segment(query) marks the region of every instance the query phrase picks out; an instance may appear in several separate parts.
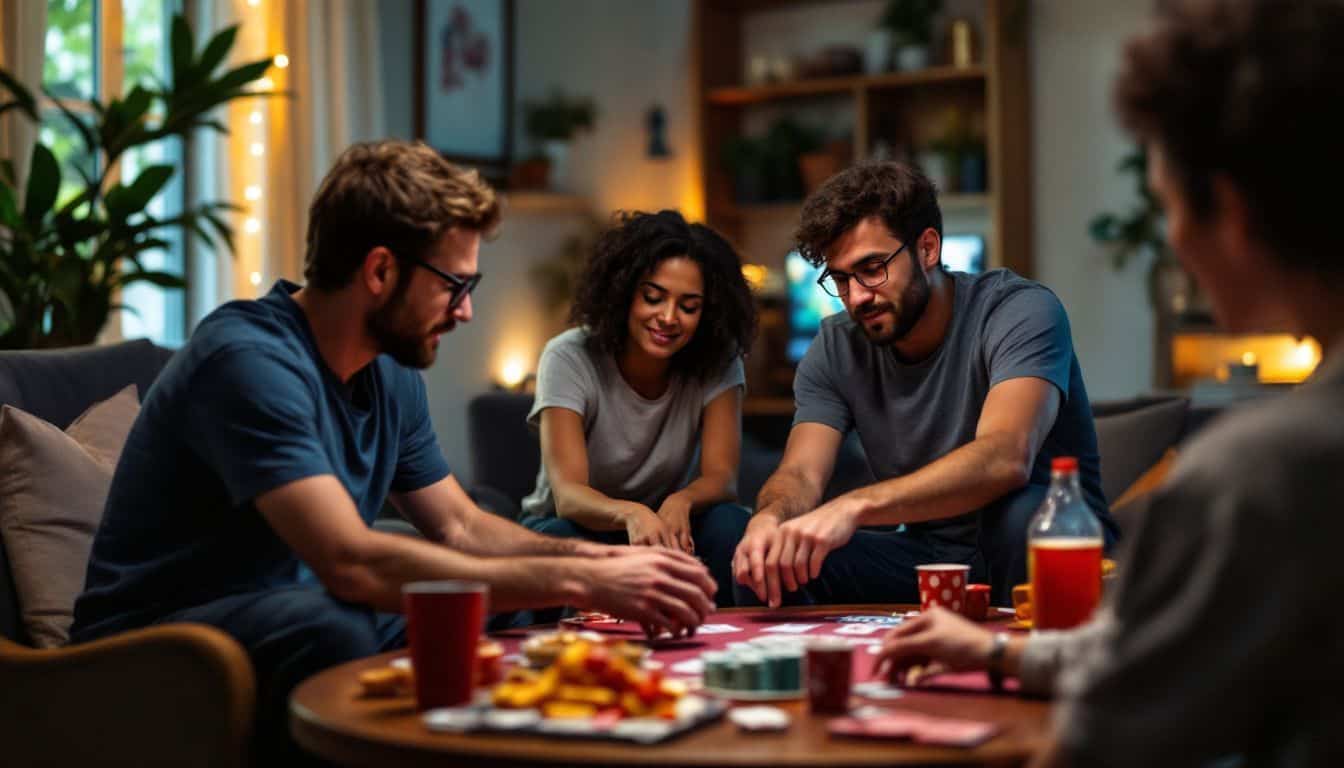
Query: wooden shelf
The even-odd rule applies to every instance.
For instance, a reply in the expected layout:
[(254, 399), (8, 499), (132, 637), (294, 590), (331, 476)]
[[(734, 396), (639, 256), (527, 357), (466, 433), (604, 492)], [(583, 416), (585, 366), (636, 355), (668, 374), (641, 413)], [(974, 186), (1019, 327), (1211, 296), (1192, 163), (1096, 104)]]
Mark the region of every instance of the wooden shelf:
[(757, 86), (734, 86), (711, 89), (706, 95), (706, 100), (711, 104), (719, 106), (735, 106), (808, 97), (849, 93), (858, 91), (910, 87), (939, 83), (985, 81), (986, 71), (982, 66), (965, 68), (935, 67), (915, 71), (825, 78), (803, 79)]

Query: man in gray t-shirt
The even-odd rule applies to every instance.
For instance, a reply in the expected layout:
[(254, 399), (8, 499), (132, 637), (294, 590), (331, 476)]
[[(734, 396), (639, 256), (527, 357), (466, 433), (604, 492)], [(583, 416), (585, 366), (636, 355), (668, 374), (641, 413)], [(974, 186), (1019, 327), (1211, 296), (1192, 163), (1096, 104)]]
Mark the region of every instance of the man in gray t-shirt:
[[(928, 562), (971, 563), (974, 577), (991, 581), (995, 602), (1006, 602), (1012, 585), (1026, 581), (1026, 525), (1048, 488), (1050, 459), (1060, 455), (1078, 458), (1084, 495), (1102, 523), (1108, 548), (1117, 534), (1099, 485), (1099, 461), (1091, 413), (1063, 307), (1050, 290), (1003, 269), (976, 276), (944, 271), (941, 266), (941, 219), (932, 185), (918, 171), (896, 163), (857, 166), (833, 178), (806, 202), (797, 238), (801, 254), (825, 268), (821, 287), (843, 299), (847, 312), (826, 319), (795, 377), (796, 416), (781, 465), (761, 490), (757, 512), (734, 556), (735, 579), (773, 606), (806, 584), (804, 599), (830, 603), (918, 601), (914, 566)], [(855, 429), (877, 482), (818, 506), (844, 434)]]

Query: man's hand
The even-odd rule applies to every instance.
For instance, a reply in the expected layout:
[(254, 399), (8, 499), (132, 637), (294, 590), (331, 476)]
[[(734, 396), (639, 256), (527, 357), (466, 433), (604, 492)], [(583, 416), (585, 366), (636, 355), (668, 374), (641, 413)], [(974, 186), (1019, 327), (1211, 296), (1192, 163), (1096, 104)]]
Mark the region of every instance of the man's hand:
[(734, 554), (733, 567), (734, 577), (737, 582), (751, 588), (761, 601), (772, 607), (777, 607), (780, 601), (777, 572), (774, 567), (766, 568), (767, 555), (775, 548), (779, 535), (780, 524), (773, 514), (758, 511), (751, 519)]
[(665, 547), (671, 549), (679, 549), (672, 536), (671, 531), (664, 521), (648, 507), (632, 503), (625, 515), (626, 532), (631, 545), (644, 545)]
[(713, 595), (717, 587), (705, 566), (691, 556), (678, 551), (625, 548), (622, 554), (584, 563), (582, 572), (585, 576), (589, 607), (640, 623), (651, 635), (669, 631), (674, 637), (692, 633), (714, 609)]
[(849, 542), (859, 524), (860, 508), (856, 500), (842, 495), (806, 514), (788, 521), (780, 526), (780, 548), (777, 565), (782, 582), (789, 591), (794, 591), (819, 576), (825, 557), (832, 551)]
[(623, 545), (611, 545), (598, 543), (580, 539), (569, 539), (573, 546), (570, 554), (583, 558), (594, 559), (617, 556), (628, 553), (628, 548)]
[(666, 498), (657, 513), (675, 546), (688, 554), (694, 554), (694, 544), (690, 530), (691, 502), (679, 494), (673, 493)]
[(887, 676), (894, 684), (907, 684), (907, 672), (916, 667), (925, 667), (934, 662), (951, 671), (981, 669), (986, 666), (994, 634), (955, 613), (937, 606), (895, 627), (883, 639), (875, 669), (879, 676)]

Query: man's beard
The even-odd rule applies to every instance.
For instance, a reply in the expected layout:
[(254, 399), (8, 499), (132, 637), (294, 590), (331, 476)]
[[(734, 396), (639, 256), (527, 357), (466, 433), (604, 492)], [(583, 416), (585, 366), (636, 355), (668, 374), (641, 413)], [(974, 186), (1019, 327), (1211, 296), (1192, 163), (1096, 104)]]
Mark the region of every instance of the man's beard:
[(430, 342), (430, 334), (421, 330), (406, 318), (405, 286), (399, 286), (385, 305), (369, 314), (366, 323), (369, 332), (377, 344), (381, 352), (388, 355), (402, 365), (422, 369), (430, 367), (436, 359), (437, 349)]
[(880, 326), (875, 328), (865, 322), (866, 317), (893, 309), (890, 303), (885, 302), (878, 304), (871, 301), (863, 306), (855, 308), (853, 315), (871, 342), (880, 346), (887, 346), (905, 338), (918, 322), (926, 310), (931, 294), (930, 282), (920, 265), (916, 259), (911, 281), (902, 292), (894, 323), (888, 330)]

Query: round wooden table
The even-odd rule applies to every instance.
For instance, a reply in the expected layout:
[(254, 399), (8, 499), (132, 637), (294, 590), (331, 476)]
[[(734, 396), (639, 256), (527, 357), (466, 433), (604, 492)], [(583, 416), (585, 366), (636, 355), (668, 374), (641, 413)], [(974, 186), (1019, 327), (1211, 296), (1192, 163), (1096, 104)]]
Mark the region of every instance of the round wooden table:
[[(787, 732), (745, 734), (725, 719), (653, 746), (598, 740), (564, 739), (501, 733), (461, 734), (437, 733), (426, 730), (415, 711), (413, 697), (362, 698), (357, 676), (365, 670), (384, 666), (401, 651), (339, 665), (308, 679), (296, 689), (291, 700), (291, 729), (300, 746), (328, 760), (347, 766), (444, 766), (451, 758), (474, 765), (737, 766), (859, 766), (930, 764), (1017, 765), (1042, 746), (1048, 733), (1049, 702), (1004, 695), (910, 691), (896, 701), (857, 701), (933, 715), (991, 721), (1002, 725), (1000, 734), (975, 749), (935, 747), (903, 742), (830, 737), (826, 730), (827, 718), (809, 715), (805, 700), (778, 703), (794, 717)], [(889, 613), (904, 606), (830, 606), (789, 611), (791, 615)], [(764, 613), (764, 609), (737, 609), (736, 614)]]

